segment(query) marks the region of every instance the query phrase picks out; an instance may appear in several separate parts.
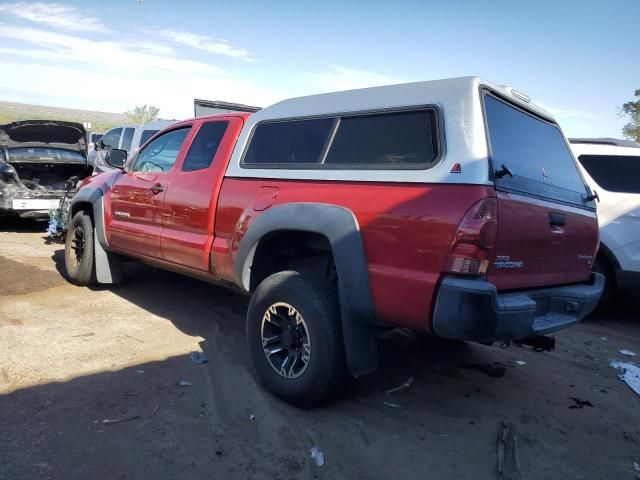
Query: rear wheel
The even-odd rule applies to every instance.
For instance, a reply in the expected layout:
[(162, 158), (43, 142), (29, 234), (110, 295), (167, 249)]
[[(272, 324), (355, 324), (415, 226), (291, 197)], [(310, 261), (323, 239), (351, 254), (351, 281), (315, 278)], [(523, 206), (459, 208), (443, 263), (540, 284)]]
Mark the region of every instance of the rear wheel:
[(70, 280), (76, 285), (85, 286), (96, 284), (96, 276), (94, 250), (94, 244), (93, 225), (90, 217), (87, 213), (80, 211), (74, 215), (71, 221), (66, 235), (65, 246), (65, 267)]
[(267, 389), (283, 400), (300, 407), (311, 407), (325, 400), (335, 392), (346, 376), (343, 342), (340, 325), (340, 315), (336, 287), (327, 278), (307, 276), (291, 270), (271, 275), (259, 284), (252, 296), (247, 315), (247, 339), (252, 360), (260, 379)]

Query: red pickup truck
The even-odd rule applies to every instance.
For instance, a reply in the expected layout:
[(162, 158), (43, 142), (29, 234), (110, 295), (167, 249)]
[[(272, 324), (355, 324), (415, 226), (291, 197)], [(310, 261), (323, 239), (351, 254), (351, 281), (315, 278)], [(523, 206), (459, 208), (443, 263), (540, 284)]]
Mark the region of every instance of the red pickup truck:
[(233, 113), (193, 119), (175, 124), (152, 137), (125, 166), (126, 153), (112, 148), (107, 161), (121, 169), (86, 178), (71, 204), (65, 257), (68, 276), (78, 285), (119, 282), (124, 256), (212, 282), (233, 285), (251, 294), (246, 324), (249, 349), (260, 380), (276, 395), (296, 405), (313, 405), (334, 392), (347, 376), (368, 373), (377, 367), (376, 330), (397, 326), (431, 332), (442, 337), (481, 343), (527, 341), (575, 324), (595, 307), (603, 289), (603, 277), (590, 271), (599, 240), (594, 196), (579, 173), (565, 137), (552, 117), (519, 92), (471, 77), (331, 93), (287, 100), (252, 114)]

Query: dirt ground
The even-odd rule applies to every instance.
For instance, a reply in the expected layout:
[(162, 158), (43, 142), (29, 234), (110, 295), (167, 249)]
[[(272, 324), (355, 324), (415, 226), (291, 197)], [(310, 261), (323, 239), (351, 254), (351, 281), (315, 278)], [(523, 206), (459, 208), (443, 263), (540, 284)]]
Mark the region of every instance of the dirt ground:
[[(497, 474), (497, 444), (505, 421), (512, 427), (505, 479), (637, 479), (634, 462), (640, 462), (640, 397), (621, 381), (609, 363), (611, 359), (630, 360), (617, 352), (625, 348), (640, 353), (640, 310), (637, 303), (628, 302), (616, 312), (597, 316), (558, 335), (555, 352), (537, 353), (522, 347), (501, 348), (451, 343), (424, 336), (392, 332), (382, 340), (382, 365), (377, 373), (355, 381), (340, 401), (314, 410), (298, 410), (273, 398), (257, 384), (246, 350), (243, 329), (247, 298), (232, 291), (134, 263), (126, 265), (126, 281), (117, 288), (78, 288), (63, 278), (63, 245), (46, 242), (43, 224), (10, 222), (0, 226), (0, 479), (168, 479), (172, 478), (253, 479), (496, 479)], [(471, 362), (497, 362), (506, 366), (506, 374), (498, 379), (460, 365)], [(317, 467), (308, 453), (313, 446), (324, 452), (326, 464)], [(192, 351), (204, 351), (210, 362), (198, 365), (189, 357)], [(408, 389), (395, 393), (384, 393), (411, 378), (415, 379)], [(511, 452), (518, 451), (519, 470)]]

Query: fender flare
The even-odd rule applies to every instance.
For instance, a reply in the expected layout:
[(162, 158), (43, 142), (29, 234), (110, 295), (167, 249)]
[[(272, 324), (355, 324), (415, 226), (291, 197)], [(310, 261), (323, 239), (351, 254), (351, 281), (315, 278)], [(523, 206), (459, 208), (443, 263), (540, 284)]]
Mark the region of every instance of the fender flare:
[(602, 253), (605, 258), (610, 264), (615, 273), (622, 269), (621, 268), (620, 264), (617, 258), (611, 249), (601, 240), (599, 247), (599, 249)]
[(370, 287), (368, 264), (357, 219), (351, 211), (340, 206), (316, 203), (292, 203), (272, 207), (253, 220), (241, 240), (235, 262), (234, 274), (236, 282), (246, 290), (250, 291), (250, 277), (254, 254), (259, 243), (267, 235), (280, 231), (302, 231), (324, 235), (331, 245), (339, 282), (339, 296), (343, 337), (348, 368), (353, 375), (357, 376), (372, 372), (377, 368), (378, 360), (377, 344), (374, 327), (379, 324), (375, 316), (375, 311)]
[(121, 282), (123, 276), (122, 261), (120, 257), (108, 251), (108, 243), (106, 235), (106, 229), (104, 221), (104, 191), (99, 187), (94, 187), (89, 185), (80, 189), (74, 196), (71, 201), (69, 211), (69, 221), (80, 208), (82, 204), (89, 203), (92, 207), (94, 223), (94, 257), (96, 269), (96, 278), (99, 284), (112, 284)]

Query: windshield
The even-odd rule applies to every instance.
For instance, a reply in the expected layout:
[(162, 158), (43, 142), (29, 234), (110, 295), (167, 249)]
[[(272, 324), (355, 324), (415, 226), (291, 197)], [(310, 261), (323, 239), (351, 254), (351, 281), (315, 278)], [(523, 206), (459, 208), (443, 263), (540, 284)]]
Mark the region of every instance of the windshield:
[(42, 147), (20, 147), (8, 149), (9, 161), (12, 162), (23, 162), (36, 160), (39, 161), (66, 162), (85, 162), (85, 157), (81, 153), (68, 150)]
[(519, 109), (487, 93), (484, 98), (486, 119), (490, 142), (493, 171), (499, 171), (503, 165), (509, 169), (513, 176), (506, 174), (496, 179), (496, 184), (501, 184), (509, 188), (527, 191), (534, 190), (538, 193), (554, 196), (562, 195), (560, 189), (571, 192), (586, 193), (586, 188), (568, 147), (558, 126)]

